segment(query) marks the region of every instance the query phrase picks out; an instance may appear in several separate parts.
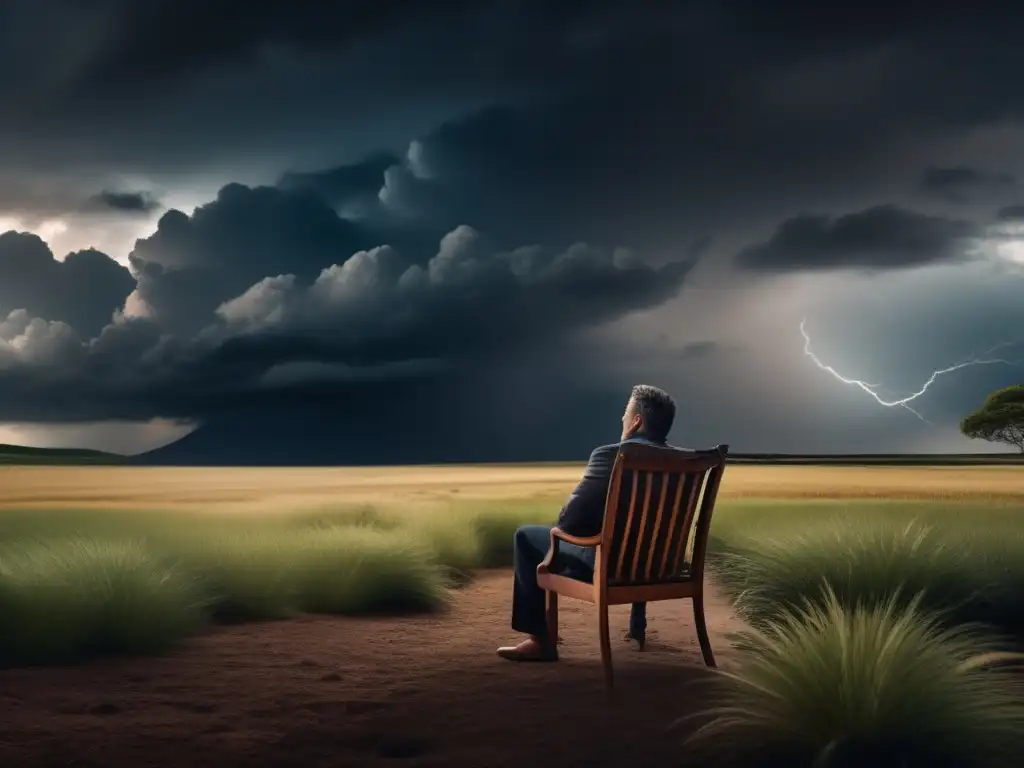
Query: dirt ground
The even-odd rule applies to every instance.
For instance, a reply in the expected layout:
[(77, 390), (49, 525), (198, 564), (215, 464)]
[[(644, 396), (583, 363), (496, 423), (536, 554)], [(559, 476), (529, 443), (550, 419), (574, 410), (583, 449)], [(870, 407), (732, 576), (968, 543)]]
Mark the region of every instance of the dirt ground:
[[(516, 664), (496, 658), (494, 649), (517, 638), (509, 629), (510, 571), (488, 572), (458, 594), (452, 610), (441, 616), (384, 619), (314, 618), (222, 628), (194, 639), (169, 656), (146, 659), (121, 659), (68, 668), (0, 670), (0, 767), (17, 768), (40, 766), (214, 766), (225, 768), (253, 766), (521, 766), (539, 763), (561, 766), (660, 766), (680, 764), (684, 730), (668, 730), (675, 718), (700, 707), (707, 683), (693, 627), (689, 600), (649, 605), (649, 643), (644, 653), (622, 639), (629, 607), (612, 608), (616, 696), (611, 700), (604, 694), (594, 606), (564, 599), (561, 608), (562, 659), (556, 664)], [(725, 635), (740, 628), (724, 600), (713, 594), (708, 599), (708, 624), (720, 665), (727, 668), (737, 658)]]

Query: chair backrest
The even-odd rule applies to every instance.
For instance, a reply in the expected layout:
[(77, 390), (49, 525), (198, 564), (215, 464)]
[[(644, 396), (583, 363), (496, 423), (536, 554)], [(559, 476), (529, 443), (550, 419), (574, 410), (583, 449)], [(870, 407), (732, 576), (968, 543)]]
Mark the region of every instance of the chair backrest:
[(611, 475), (605, 511), (599, 578), (604, 578), (609, 586), (631, 586), (679, 581), (702, 577), (707, 539), (716, 498), (728, 455), (728, 445), (720, 445), (711, 450), (693, 451), (625, 442), (620, 448)]

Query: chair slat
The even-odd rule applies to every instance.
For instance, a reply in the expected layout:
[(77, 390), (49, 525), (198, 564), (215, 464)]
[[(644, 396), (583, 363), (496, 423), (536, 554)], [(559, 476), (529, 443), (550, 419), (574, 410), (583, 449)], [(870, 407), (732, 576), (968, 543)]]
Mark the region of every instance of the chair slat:
[[(646, 567), (644, 577), (645, 581), (650, 581), (652, 573), (652, 568), (655, 558), (655, 545), (661, 533), (661, 528), (668, 490), (670, 483), (671, 475), (667, 474), (662, 478), (661, 489), (653, 530), (650, 550), (649, 555), (646, 560)], [(680, 484), (677, 479), (677, 485), (682, 485)]]
[(650, 471), (645, 473), (645, 480), (644, 499), (637, 530), (635, 537), (635, 542), (631, 568), (630, 573), (630, 579), (635, 582), (638, 577), (638, 569), (640, 565), (640, 557), (641, 553), (644, 549), (644, 535), (651, 499), (654, 473)]
[(614, 572), (613, 577), (616, 581), (620, 580), (625, 561), (626, 547), (625, 545), (629, 538), (629, 532), (635, 511), (638, 486), (639, 472), (635, 470), (631, 471), (632, 478), (629, 507), (623, 530), (623, 535), (618, 548), (618, 552), (617, 563)]
[(662, 556), (657, 576), (659, 580), (667, 579), (668, 573), (667, 569), (669, 554), (672, 548), (672, 539), (671, 532), (676, 530), (677, 522), (679, 518), (679, 514), (681, 501), (686, 488), (692, 481), (687, 475), (679, 475), (677, 482), (677, 489), (673, 504), (672, 514), (669, 522)]
[(705, 471), (694, 475), (687, 500), (683, 522), (679, 529), (679, 538), (673, 563), (672, 574), (680, 573), (685, 562), (684, 557), (687, 547), (700, 493), (706, 476)]

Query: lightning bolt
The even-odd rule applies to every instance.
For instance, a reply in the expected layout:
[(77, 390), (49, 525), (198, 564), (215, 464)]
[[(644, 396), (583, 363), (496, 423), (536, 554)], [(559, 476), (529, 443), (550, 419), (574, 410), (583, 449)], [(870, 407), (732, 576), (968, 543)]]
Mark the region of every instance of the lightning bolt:
[(987, 357), (997, 350), (1012, 346), (1020, 342), (1004, 342), (996, 345), (980, 355), (940, 370), (935, 370), (919, 390), (905, 397), (893, 400), (886, 400), (876, 391), (880, 385), (868, 383), (864, 381), (845, 377), (834, 368), (824, 363), (811, 349), (811, 339), (806, 330), (806, 317), (801, 322), (799, 328), (804, 341), (804, 354), (812, 360), (818, 368), (827, 372), (842, 383), (858, 387), (883, 407), (902, 407), (926, 423), (931, 423), (909, 404), (926, 393), (933, 384), (942, 376), (969, 367), (980, 365), (1019, 365), (1019, 363), (1002, 358), (993, 358)]

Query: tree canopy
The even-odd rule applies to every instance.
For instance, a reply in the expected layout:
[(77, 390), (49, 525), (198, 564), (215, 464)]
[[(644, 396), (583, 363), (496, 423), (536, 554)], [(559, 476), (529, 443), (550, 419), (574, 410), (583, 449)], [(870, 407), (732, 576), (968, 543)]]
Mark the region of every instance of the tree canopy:
[(1024, 385), (1015, 385), (995, 392), (988, 396), (981, 408), (965, 418), (960, 425), (961, 432), (966, 436), (973, 439), (982, 439), (1014, 446), (1024, 453)]

